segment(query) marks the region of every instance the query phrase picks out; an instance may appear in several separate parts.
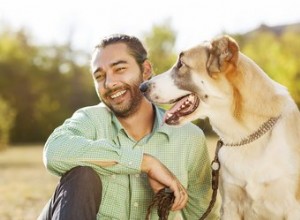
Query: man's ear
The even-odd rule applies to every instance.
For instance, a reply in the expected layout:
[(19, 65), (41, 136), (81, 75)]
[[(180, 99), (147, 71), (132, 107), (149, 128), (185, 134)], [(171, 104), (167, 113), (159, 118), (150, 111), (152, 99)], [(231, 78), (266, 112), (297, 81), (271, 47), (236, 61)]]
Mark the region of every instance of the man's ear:
[(233, 64), (235, 67), (238, 58), (239, 48), (239, 47), (235, 40), (230, 37), (225, 35), (215, 39), (211, 42), (211, 47), (209, 50), (210, 55), (207, 64), (207, 68), (209, 71), (210, 76), (211, 75), (215, 75), (212, 73), (225, 72), (228, 67), (229, 64)]
[(145, 60), (143, 64), (143, 70), (144, 68), (143, 75), (143, 79), (144, 81), (149, 80), (152, 76), (152, 67), (151, 63), (147, 60)]

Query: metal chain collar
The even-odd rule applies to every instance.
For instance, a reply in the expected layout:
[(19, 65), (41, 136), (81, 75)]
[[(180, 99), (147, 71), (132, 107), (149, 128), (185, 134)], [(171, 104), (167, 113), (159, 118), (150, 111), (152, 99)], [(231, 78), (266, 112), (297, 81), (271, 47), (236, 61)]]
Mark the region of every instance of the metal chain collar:
[(257, 131), (251, 134), (247, 137), (242, 139), (240, 142), (236, 143), (225, 143), (223, 140), (224, 145), (226, 146), (233, 147), (245, 145), (250, 143), (256, 140), (269, 131), (276, 123), (281, 116), (277, 116), (279, 117), (272, 117), (267, 121), (262, 124)]

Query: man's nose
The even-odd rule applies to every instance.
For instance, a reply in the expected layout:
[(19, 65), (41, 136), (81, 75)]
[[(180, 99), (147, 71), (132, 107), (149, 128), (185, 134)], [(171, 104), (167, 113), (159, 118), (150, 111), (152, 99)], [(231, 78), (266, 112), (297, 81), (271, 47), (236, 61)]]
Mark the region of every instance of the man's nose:
[(105, 88), (106, 88), (110, 89), (115, 87), (118, 83), (118, 80), (112, 75), (114, 74), (107, 73), (106, 75), (105, 84)]
[(148, 89), (149, 88), (148, 83), (149, 82), (142, 82), (144, 83), (140, 84), (139, 88), (141, 92), (145, 93)]

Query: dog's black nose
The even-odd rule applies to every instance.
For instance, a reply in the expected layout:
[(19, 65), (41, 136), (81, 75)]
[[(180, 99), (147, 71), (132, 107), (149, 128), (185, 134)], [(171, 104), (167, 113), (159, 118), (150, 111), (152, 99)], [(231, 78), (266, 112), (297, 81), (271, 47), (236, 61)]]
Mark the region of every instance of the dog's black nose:
[(141, 92), (145, 93), (148, 89), (148, 82), (142, 82), (144, 83), (140, 84), (139, 88)]

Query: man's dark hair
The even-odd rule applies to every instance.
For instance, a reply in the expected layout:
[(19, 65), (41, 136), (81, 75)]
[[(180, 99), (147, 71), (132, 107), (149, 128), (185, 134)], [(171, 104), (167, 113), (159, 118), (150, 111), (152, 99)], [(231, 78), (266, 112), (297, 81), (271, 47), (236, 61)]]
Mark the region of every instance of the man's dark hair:
[(147, 52), (140, 40), (137, 38), (136, 37), (123, 34), (115, 34), (111, 35), (102, 39), (102, 41), (95, 47), (99, 49), (104, 48), (109, 45), (117, 43), (123, 43), (127, 45), (129, 52), (135, 59), (141, 70), (143, 70), (143, 65), (142, 65), (147, 58)]

